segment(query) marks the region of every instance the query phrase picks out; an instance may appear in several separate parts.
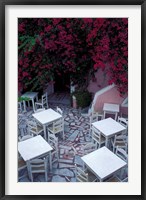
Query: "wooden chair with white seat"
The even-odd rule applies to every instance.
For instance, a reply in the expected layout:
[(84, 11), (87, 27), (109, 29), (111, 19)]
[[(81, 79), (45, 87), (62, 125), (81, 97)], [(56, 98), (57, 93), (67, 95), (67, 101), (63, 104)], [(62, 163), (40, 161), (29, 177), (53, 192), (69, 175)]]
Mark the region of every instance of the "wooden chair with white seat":
[(63, 110), (57, 106), (56, 109), (57, 112), (63, 116)]
[(119, 117), (118, 115), (118, 120), (117, 121), (127, 129), (123, 132), (121, 133), (124, 134), (128, 135), (128, 119), (123, 117)]
[(117, 145), (115, 154), (119, 157), (126, 162), (128, 162), (128, 155), (126, 151), (122, 148), (121, 149), (119, 145), (118, 147)]
[(98, 112), (92, 111), (89, 113), (90, 119), (90, 129), (91, 131), (92, 123), (100, 120), (98, 119), (101, 119), (102, 121), (103, 117), (103, 112)]
[(106, 140), (104, 136), (102, 136), (100, 132), (93, 126), (92, 127), (92, 142), (95, 143), (97, 143), (95, 144), (99, 146), (96, 148), (100, 148), (102, 144), (103, 145), (104, 144), (105, 145)]
[(48, 100), (47, 93), (46, 93), (42, 95), (41, 99), (37, 102), (35, 102), (35, 108), (37, 111), (38, 106), (40, 108), (47, 108), (48, 110)]
[(31, 181), (33, 182), (33, 174), (40, 173), (44, 173), (45, 175), (45, 180), (47, 183), (48, 179), (48, 159), (47, 157), (45, 158), (40, 158), (34, 159), (29, 162), (29, 172)]
[[(116, 148), (116, 152), (115, 153), (116, 155), (127, 163), (127, 166), (121, 170), (121, 174), (120, 175), (121, 179), (122, 182), (127, 182), (125, 181), (124, 180), (125, 179), (128, 177), (128, 155), (126, 151), (122, 148), (121, 149), (118, 145)], [(123, 177), (124, 175), (124, 179)], [(123, 181), (122, 180), (123, 179)]]
[(65, 119), (61, 118), (57, 120), (52, 123), (53, 124), (48, 125), (48, 132), (49, 132), (56, 135), (57, 134), (61, 132), (62, 132), (63, 138), (64, 140), (64, 120)]
[(128, 127), (128, 120), (126, 118), (122, 117), (119, 117), (118, 115), (118, 120), (117, 121), (126, 128)]
[(113, 139), (112, 138), (111, 143), (114, 154), (117, 147), (118, 146), (124, 149), (126, 150), (124, 151), (128, 151), (128, 136), (127, 136), (124, 134), (117, 134), (119, 135), (115, 135)]
[(97, 177), (91, 172), (86, 169), (87, 170), (84, 170), (79, 167), (75, 164), (76, 176), (77, 183), (78, 182), (93, 182), (97, 181)]
[(58, 156), (58, 139), (54, 134), (50, 134), (48, 131), (48, 142), (51, 146), (53, 149), (51, 152), (52, 163), (55, 163), (53, 162), (58, 161), (59, 157)]
[(44, 130), (42, 126), (34, 120), (27, 120), (27, 122), (29, 134), (38, 135), (44, 133)]

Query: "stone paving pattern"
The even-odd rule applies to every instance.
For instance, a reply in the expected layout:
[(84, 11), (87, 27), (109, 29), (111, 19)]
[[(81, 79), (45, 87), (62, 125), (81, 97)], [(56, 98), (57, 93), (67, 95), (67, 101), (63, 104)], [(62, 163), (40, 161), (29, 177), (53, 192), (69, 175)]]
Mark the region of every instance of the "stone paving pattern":
[[(86, 143), (91, 142), (91, 139), (89, 129), (89, 117), (85, 117), (80, 114), (78, 110), (66, 105), (58, 104), (50, 104), (49, 107), (55, 110), (56, 110), (56, 106), (60, 107), (63, 110), (65, 123), (65, 137), (64, 141), (62, 138), (62, 134), (58, 132), (57, 138), (58, 136), (59, 160), (53, 163), (52, 169), (53, 170), (48, 172), (48, 182), (76, 182), (75, 173), (75, 164), (76, 162), (77, 166), (83, 167), (83, 163), (80, 157), (83, 156), (83, 145), (88, 144)], [(27, 118), (31, 118), (32, 116), (33, 111), (32, 110), (28, 110), (24, 115), (24, 116), (19, 126), (20, 134), (27, 134), (27, 130), (26, 121)], [(30, 182), (30, 181), (27, 175), (27, 171), (28, 170), (24, 169), (19, 172), (19, 176), (23, 176), (24, 177), (19, 180), (19, 182)], [(34, 179), (34, 182), (43, 182), (45, 181), (45, 177), (43, 173), (41, 174), (35, 174), (33, 175)]]

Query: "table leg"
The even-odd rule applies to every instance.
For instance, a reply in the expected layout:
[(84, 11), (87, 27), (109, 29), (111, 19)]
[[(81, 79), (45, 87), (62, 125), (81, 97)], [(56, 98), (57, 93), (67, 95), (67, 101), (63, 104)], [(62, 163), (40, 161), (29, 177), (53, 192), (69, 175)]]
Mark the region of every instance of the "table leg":
[(50, 167), (50, 171), (52, 171), (52, 156), (50, 151), (49, 159)]
[(46, 131), (46, 127), (47, 126), (43, 125), (44, 132), (44, 136), (45, 140), (47, 140)]
[(27, 102), (23, 101), (24, 110), (26, 113), (26, 103)]
[(28, 174), (29, 179), (31, 180), (30, 167), (29, 161), (26, 161), (27, 168)]
[(106, 112), (104, 111), (103, 119), (105, 119), (105, 116)]
[(117, 117), (118, 113), (116, 111), (115, 116), (115, 120), (117, 120)]
[(106, 136), (105, 146), (108, 148), (108, 138)]
[(33, 111), (35, 111), (34, 99), (32, 99), (32, 101)]

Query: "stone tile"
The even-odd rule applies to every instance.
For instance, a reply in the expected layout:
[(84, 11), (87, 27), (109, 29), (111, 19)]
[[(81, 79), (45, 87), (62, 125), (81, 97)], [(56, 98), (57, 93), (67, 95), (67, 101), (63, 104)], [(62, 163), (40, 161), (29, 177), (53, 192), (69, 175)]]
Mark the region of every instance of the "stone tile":
[(77, 130), (66, 140), (73, 141), (74, 141), (77, 136), (79, 133), (79, 131)]
[(60, 154), (64, 154), (64, 149), (60, 149)]
[(67, 146), (59, 145), (60, 148), (64, 149), (71, 150), (71, 147)]
[(53, 175), (52, 182), (67, 182), (66, 179), (58, 175), (54, 175), (56, 176), (54, 176)]
[(70, 170), (66, 168), (62, 169), (58, 169), (54, 170), (54, 174), (57, 175), (70, 177), (74, 177), (74, 173)]
[(78, 165), (83, 166), (83, 162), (80, 157), (81, 156), (76, 155), (74, 161), (74, 163)]
[(70, 181), (72, 182), (76, 182), (76, 178), (71, 178)]

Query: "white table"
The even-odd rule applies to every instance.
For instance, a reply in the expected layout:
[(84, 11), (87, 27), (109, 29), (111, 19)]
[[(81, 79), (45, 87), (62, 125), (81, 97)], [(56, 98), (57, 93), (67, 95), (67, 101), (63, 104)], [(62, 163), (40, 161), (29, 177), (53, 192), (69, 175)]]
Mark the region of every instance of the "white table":
[[(34, 103), (35, 97), (38, 102), (38, 92), (27, 92), (25, 93), (20, 97), (26, 97), (30, 99), (32, 101), (33, 111), (35, 111), (35, 104)], [(26, 110), (26, 104), (24, 100), (23, 103), (25, 112)]]
[(18, 142), (18, 150), (20, 154), (26, 163), (27, 165), (28, 171), (29, 173), (29, 161), (36, 158), (43, 156), (49, 155), (50, 169), (51, 170), (52, 170), (52, 166), (51, 151), (53, 148), (44, 140), (42, 136), (38, 135), (39, 136), (36, 136), (32, 138), (28, 139), (24, 141)]
[(113, 174), (127, 165), (127, 163), (120, 158), (115, 154), (112, 152), (107, 148), (105, 147), (103, 147), (96, 150), (82, 157), (81, 158), (87, 167), (88, 168), (95, 174), (100, 181), (102, 181), (108, 177)]
[(92, 123), (92, 127), (93, 126), (98, 130), (100, 131), (102, 135), (106, 138), (106, 143), (105, 145), (107, 148), (108, 144), (108, 139), (112, 137), (116, 134), (118, 133), (126, 130), (126, 128), (122, 125), (113, 119), (111, 118), (108, 118)]
[(43, 125), (44, 131), (44, 135), (45, 139), (47, 139), (46, 134), (46, 126), (54, 121), (58, 120), (58, 119), (62, 118), (62, 115), (61, 115), (57, 112), (50, 108), (49, 109), (36, 113), (32, 114), (32, 115), (39, 123)]
[(105, 117), (105, 116), (107, 113), (112, 114), (116, 115), (115, 116), (115, 120), (117, 120), (117, 118), (119, 111), (119, 105), (118, 104), (104, 103), (103, 109), (104, 113), (104, 119)]

